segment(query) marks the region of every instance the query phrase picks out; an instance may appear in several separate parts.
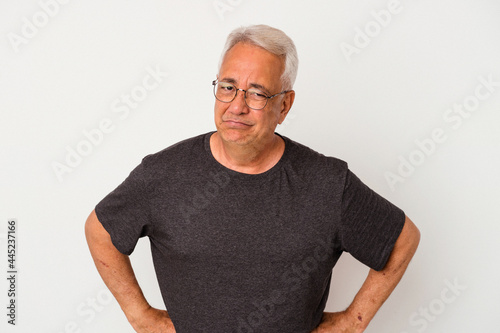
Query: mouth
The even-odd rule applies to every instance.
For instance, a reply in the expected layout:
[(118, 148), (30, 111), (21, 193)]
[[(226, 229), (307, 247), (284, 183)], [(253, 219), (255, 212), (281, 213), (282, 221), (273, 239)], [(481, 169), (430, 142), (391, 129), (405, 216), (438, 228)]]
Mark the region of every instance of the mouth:
[(252, 125), (242, 121), (229, 119), (227, 120), (222, 120), (224, 121), (222, 122), (231, 127), (242, 128), (247, 128), (251, 126), (253, 126)]

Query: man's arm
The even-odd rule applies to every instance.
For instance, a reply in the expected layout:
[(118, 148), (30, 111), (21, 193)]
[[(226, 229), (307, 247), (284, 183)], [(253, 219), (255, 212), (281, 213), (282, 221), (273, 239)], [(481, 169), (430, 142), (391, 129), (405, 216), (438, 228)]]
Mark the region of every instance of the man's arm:
[(94, 211), (92, 211), (85, 224), (85, 232), (89, 248), (95, 264), (103, 280), (118, 302), (130, 323), (137, 332), (142, 333), (176, 333), (167, 311), (152, 308), (147, 302), (137, 281), (128, 256), (123, 254), (117, 250), (111, 241), (111, 237), (99, 221)]
[(406, 217), (404, 226), (395, 244), (392, 252), (387, 263), (381, 271), (376, 271), (371, 269), (365, 281), (353, 301), (347, 309), (341, 312), (329, 313), (325, 311), (321, 324), (310, 333), (362, 333), (366, 328), (379, 309), (392, 292), (399, 282), (405, 271), (418, 246), (420, 238), (420, 233), (418, 229), (408, 217)]

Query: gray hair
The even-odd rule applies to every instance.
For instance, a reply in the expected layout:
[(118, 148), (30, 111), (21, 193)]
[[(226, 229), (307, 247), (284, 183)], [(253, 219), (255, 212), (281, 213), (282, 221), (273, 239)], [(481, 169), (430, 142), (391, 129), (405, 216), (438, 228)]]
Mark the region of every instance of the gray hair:
[(221, 57), (219, 64), (219, 72), (226, 54), (232, 47), (241, 42), (246, 43), (260, 47), (267, 51), (284, 59), (285, 68), (280, 78), (283, 90), (291, 90), (296, 79), (298, 68), (298, 58), (296, 49), (292, 40), (281, 30), (265, 25), (252, 25), (252, 26), (236, 28), (228, 36)]

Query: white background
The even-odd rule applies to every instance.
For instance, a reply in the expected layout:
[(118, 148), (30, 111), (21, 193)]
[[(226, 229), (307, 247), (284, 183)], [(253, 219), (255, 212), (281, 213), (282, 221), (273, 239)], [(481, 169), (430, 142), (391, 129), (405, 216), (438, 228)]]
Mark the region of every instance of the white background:
[[(0, 7), (0, 146), (1, 157), (0, 230), (1, 296), (0, 331), (5, 332), (133, 332), (116, 302), (110, 300), (90, 257), (83, 233), (84, 221), (96, 203), (119, 184), (146, 154), (156, 152), (178, 141), (214, 129), (212, 86), (221, 50), (228, 32), (241, 25), (264, 23), (282, 29), (295, 41), (301, 62), (295, 87), (297, 99), (285, 124), (277, 131), (318, 151), (347, 161), (351, 169), (372, 188), (406, 211), (423, 233), (420, 247), (400, 285), (380, 311), (367, 332), (401, 333), (428, 332), (498, 332), (500, 267), (496, 255), (499, 251), (500, 147), (500, 2), (493, 0), (404, 0), (382, 27), (372, 13), (387, 9), (388, 1), (270, 1), (230, 0), (70, 1), (64, 5), (51, 1), (52, 16), (46, 15), (37, 1), (1, 0)], [(335, 268), (327, 311), (340, 310), (347, 306), (364, 279), (367, 269), (346, 254)], [(17, 326), (7, 325), (6, 235), (8, 218), (18, 219), (18, 269)], [(153, 306), (163, 306), (149, 254), (149, 242), (144, 238), (131, 257), (141, 285)], [(169, 74), (127, 115), (114, 112), (113, 103), (140, 86), (149, 66)], [(103, 119), (109, 119), (112, 127), (73, 168), (58, 177), (53, 167), (54, 163), (66, 164), (68, 149), (84, 148), (85, 132), (97, 128)], [(402, 157), (418, 164), (391, 187), (385, 173), (398, 174)], [(464, 118), (446, 110), (467, 102), (474, 109)], [(446, 139), (430, 145), (433, 129), (440, 129)], [(348, 44), (358, 50), (348, 57), (341, 49)], [(489, 89), (481, 87), (480, 78), (497, 82)], [(427, 143), (427, 154), (420, 152), (415, 140)], [(474, 106), (476, 88), (482, 93), (483, 99)], [(372, 37), (363, 39), (358, 32), (367, 28)], [(225, 11), (215, 9), (217, 3), (225, 4)], [(25, 26), (34, 22), (39, 26), (31, 30)]]

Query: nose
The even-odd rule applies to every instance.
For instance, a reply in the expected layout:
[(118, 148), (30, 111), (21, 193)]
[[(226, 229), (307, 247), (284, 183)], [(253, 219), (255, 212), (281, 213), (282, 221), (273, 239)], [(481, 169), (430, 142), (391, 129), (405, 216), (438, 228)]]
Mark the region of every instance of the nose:
[(230, 112), (234, 113), (235, 114), (244, 114), (249, 112), (249, 108), (245, 100), (245, 91), (239, 90), (238, 89), (236, 96), (232, 102), (230, 104), (229, 108)]

